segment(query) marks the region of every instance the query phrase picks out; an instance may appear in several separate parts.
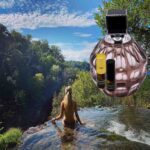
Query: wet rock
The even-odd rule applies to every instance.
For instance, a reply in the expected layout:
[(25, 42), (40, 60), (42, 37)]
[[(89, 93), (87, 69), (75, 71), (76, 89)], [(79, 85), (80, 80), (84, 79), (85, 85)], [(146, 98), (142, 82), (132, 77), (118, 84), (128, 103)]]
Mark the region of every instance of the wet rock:
[(74, 149), (78, 150), (82, 149), (91, 150), (91, 149), (114, 150), (118, 149), (119, 150), (133, 149), (138, 150), (145, 150), (150, 149), (150, 146), (148, 145), (128, 140), (124, 137), (116, 134), (107, 130), (112, 120), (116, 120), (120, 111), (120, 107), (118, 111), (111, 108), (107, 109), (97, 108), (98, 109), (92, 108), (87, 108), (79, 111), (79, 114), (81, 118), (85, 123), (86, 121), (86, 125), (82, 126), (78, 125), (75, 129), (64, 128), (62, 125), (61, 121), (57, 121), (55, 125), (51, 124), (50, 120), (43, 125), (41, 125), (34, 127), (32, 127), (25, 131), (22, 137), (22, 142), (19, 147), (19, 150), (53, 150), (60, 149), (69, 150)]

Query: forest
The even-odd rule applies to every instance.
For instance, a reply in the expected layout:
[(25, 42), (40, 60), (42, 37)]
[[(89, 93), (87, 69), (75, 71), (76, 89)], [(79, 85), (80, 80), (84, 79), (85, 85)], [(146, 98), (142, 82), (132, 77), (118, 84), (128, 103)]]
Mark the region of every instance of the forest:
[(89, 70), (89, 63), (83, 62), (65, 61), (60, 49), (56, 45), (49, 46), (48, 41), (33, 41), (30, 35), (24, 36), (19, 33), (20, 32), (12, 31), (10, 33), (4, 25), (0, 24), (0, 87), (0, 118), (1, 126), (6, 129), (10, 127), (19, 127), (24, 128), (44, 122), (51, 110), (52, 96), (53, 98), (54, 93), (58, 93), (62, 85), (68, 84), (72, 82), (76, 77), (76, 73), (80, 70), (86, 71)]

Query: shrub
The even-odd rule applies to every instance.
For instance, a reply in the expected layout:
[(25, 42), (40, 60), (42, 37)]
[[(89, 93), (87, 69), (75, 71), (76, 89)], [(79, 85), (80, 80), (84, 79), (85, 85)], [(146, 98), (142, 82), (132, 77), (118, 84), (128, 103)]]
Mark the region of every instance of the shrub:
[(19, 142), (20, 138), (22, 135), (22, 131), (20, 129), (14, 128), (12, 128), (10, 129), (3, 134), (0, 134), (0, 149), (7, 149), (8, 147), (12, 147), (16, 146)]

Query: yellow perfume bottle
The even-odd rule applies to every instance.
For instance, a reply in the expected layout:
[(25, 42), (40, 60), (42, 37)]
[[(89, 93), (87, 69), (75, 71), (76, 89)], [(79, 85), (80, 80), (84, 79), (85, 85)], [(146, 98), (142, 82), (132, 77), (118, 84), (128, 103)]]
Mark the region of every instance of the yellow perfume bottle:
[(97, 79), (97, 86), (100, 88), (104, 88), (105, 86), (105, 81), (106, 67), (106, 56), (103, 52), (102, 54), (96, 54), (96, 65)]

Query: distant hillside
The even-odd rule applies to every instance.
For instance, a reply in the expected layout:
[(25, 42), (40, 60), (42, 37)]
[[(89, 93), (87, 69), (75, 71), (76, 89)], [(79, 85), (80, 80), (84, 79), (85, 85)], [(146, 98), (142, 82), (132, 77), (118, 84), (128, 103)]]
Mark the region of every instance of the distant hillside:
[(76, 68), (83, 71), (89, 71), (90, 70), (90, 66), (89, 63), (85, 62), (77, 61), (66, 61), (65, 64), (73, 68)]

